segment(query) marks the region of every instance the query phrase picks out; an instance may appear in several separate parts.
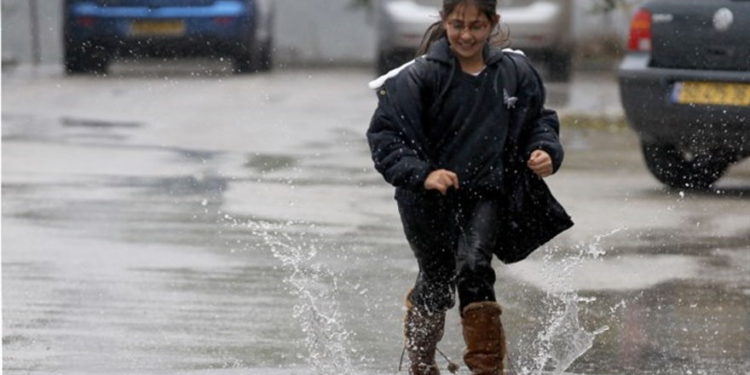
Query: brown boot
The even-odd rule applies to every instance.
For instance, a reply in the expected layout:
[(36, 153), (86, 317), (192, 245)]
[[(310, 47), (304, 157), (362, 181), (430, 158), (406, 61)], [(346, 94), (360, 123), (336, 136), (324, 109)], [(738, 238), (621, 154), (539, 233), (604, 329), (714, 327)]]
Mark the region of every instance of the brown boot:
[(463, 335), (467, 347), (464, 354), (464, 360), (473, 375), (501, 375), (503, 371), (503, 362), (506, 352), (505, 336), (500, 318), (502, 311), (500, 305), (495, 302), (478, 302), (470, 304), (463, 309), (462, 316)]
[(411, 291), (406, 299), (407, 312), (404, 321), (405, 349), (407, 351), (410, 362), (409, 375), (440, 375), (435, 359), (437, 343), (443, 338), (445, 318), (445, 312), (438, 312), (432, 313), (413, 305), (410, 299)]

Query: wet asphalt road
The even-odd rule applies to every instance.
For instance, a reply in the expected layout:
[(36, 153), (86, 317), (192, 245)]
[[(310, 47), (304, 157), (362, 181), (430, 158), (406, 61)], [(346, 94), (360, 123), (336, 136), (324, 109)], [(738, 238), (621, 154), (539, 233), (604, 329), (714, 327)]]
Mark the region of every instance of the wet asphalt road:
[[(391, 190), (372, 169), (363, 135), (376, 100), (365, 84), (371, 75), (365, 70), (292, 70), (239, 78), (226, 73), (227, 66), (198, 62), (169, 65), (131, 63), (118, 65), (107, 78), (64, 77), (53, 68), (4, 70), (2, 108), (2, 246), (3, 372), (9, 374), (264, 374), (395, 373), (400, 353), (401, 301), (417, 270), (401, 232)], [(591, 347), (567, 371), (584, 374), (750, 374), (750, 164), (737, 164), (711, 193), (666, 191), (645, 172), (633, 133), (617, 128), (590, 129), (563, 125), (563, 139), (568, 152), (563, 171), (547, 180), (578, 225), (522, 263), (511, 266), (497, 265), (497, 290), (509, 332), (513, 368), (521, 374), (559, 362), (576, 334), (598, 332)], [(549, 84), (550, 104), (567, 114), (620, 116), (613, 76), (602, 72), (579, 73), (573, 85)], [(460, 358), (461, 342), (454, 310), (441, 347), (450, 357)]]

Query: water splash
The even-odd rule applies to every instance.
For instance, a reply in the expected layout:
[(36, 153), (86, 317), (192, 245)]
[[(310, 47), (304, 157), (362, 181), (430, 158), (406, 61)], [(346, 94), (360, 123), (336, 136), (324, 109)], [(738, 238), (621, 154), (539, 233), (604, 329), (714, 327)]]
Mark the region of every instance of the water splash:
[(575, 360), (592, 348), (596, 336), (608, 330), (606, 325), (593, 332), (586, 331), (581, 325), (579, 319), (579, 305), (581, 301), (575, 293), (565, 295), (559, 296), (562, 307), (556, 310), (553, 314), (550, 322), (538, 337), (539, 349), (539, 354), (535, 359), (535, 366), (538, 371), (551, 368), (552, 374), (559, 374), (569, 368)]
[[(277, 224), (259, 221), (251, 221), (243, 225), (251, 230), (281, 263), (287, 274), (283, 281), (297, 300), (293, 313), (305, 335), (304, 345), (309, 355), (307, 361), (312, 367), (315, 374), (357, 374), (362, 372), (355, 368), (350, 356), (352, 333), (346, 329), (336, 296), (339, 282), (335, 274), (316, 261), (320, 246), (316, 237), (305, 230), (297, 231), (289, 228), (304, 226), (304, 223), (292, 222)], [(536, 375), (544, 373), (561, 374), (592, 347), (597, 336), (610, 328), (605, 326), (593, 331), (587, 331), (581, 324), (579, 318), (581, 303), (590, 303), (596, 300), (581, 298), (573, 286), (573, 276), (583, 262), (598, 259), (607, 253), (600, 244), (604, 239), (622, 231), (618, 229), (595, 238), (591, 243), (581, 244), (575, 247), (577, 251), (572, 255), (561, 257), (549, 250), (543, 258), (542, 272), (550, 288), (543, 301), (546, 312), (540, 323), (540, 330), (528, 345), (518, 345), (520, 356), (511, 355), (510, 368), (519, 375)]]
[(351, 334), (344, 326), (342, 316), (336, 297), (338, 286), (337, 277), (329, 270), (314, 261), (318, 252), (317, 240), (304, 233), (298, 234), (299, 238), (294, 238), (284, 229), (300, 223), (289, 222), (284, 225), (252, 221), (246, 224), (254, 235), (258, 236), (280, 262), (288, 274), (283, 280), (291, 292), (298, 300), (294, 307), (293, 313), (305, 335), (305, 345), (309, 355), (308, 361), (312, 366), (316, 374), (324, 375), (337, 374), (357, 374), (347, 353)]
[(548, 251), (544, 257), (542, 271), (549, 290), (543, 301), (549, 314), (545, 319), (534, 341), (522, 351), (532, 355), (520, 356), (510, 364), (520, 375), (536, 375), (545, 372), (560, 374), (571, 366), (573, 362), (593, 347), (596, 336), (607, 331), (610, 327), (604, 326), (590, 333), (582, 327), (579, 318), (579, 303), (591, 303), (596, 300), (581, 298), (573, 287), (572, 281), (574, 274), (585, 260), (598, 259), (607, 253), (601, 246), (602, 240), (619, 232), (624, 229), (616, 229), (604, 235), (595, 237), (593, 242), (576, 246), (577, 253), (561, 258), (556, 258), (554, 252)]

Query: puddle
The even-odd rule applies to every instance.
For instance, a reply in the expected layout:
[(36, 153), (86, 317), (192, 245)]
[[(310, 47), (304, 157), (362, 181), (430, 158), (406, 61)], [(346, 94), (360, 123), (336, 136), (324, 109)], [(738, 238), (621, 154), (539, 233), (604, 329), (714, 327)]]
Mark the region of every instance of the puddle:
[(295, 167), (297, 164), (297, 159), (293, 157), (284, 155), (258, 154), (248, 156), (248, 160), (245, 165), (250, 168), (262, 173), (267, 172), (274, 172)]
[(214, 159), (221, 154), (220, 152), (199, 150), (191, 149), (177, 148), (173, 148), (174, 151), (178, 153), (183, 157), (192, 161), (197, 161), (205, 163), (207, 161)]
[(109, 128), (138, 128), (143, 126), (143, 124), (138, 122), (117, 121), (92, 119), (72, 118), (64, 117), (59, 120), (64, 127), (75, 127), (96, 128), (100, 128), (104, 129)]
[(337, 276), (324, 265), (317, 263), (317, 256), (320, 246), (313, 236), (303, 236), (296, 239), (282, 231), (284, 227), (266, 223), (248, 222), (247, 227), (257, 236), (263, 238), (266, 246), (289, 274), (282, 279), (291, 293), (298, 298), (292, 313), (305, 336), (304, 345), (307, 350), (307, 361), (318, 375), (339, 374), (357, 374), (350, 356), (357, 352), (350, 350), (352, 333), (347, 329), (337, 296), (339, 294)]
[(229, 186), (227, 179), (217, 176), (208, 176), (200, 174), (184, 176), (144, 178), (140, 177), (124, 178), (113, 179), (110, 185), (125, 188), (146, 188), (145, 194), (152, 194), (157, 193), (161, 195), (174, 197), (195, 195), (206, 198), (218, 197)]
[(237, 215), (252, 217), (263, 217), (281, 221), (296, 220), (324, 225), (318, 230), (326, 230), (334, 232), (350, 231), (358, 226), (368, 224), (375, 225), (389, 219), (396, 209), (392, 201), (392, 193), (387, 192), (383, 199), (378, 199), (382, 191), (378, 187), (364, 186), (354, 190), (347, 186), (305, 185), (296, 185), (291, 182), (272, 184), (265, 182), (242, 181), (233, 183), (223, 194), (224, 210)]
[[(221, 76), (222, 66), (198, 78), (187, 65), (170, 74), (165, 64), (116, 64), (109, 78), (80, 77), (60, 79), (64, 91), (85, 84), (80, 92), (113, 100), (102, 105), (85, 97), (69, 108), (56, 97), (45, 97), (20, 86), (5, 104), (19, 115), (3, 113), (3, 256), (5, 363), (7, 373), (249, 374), (395, 374), (402, 346), (403, 296), (416, 273), (416, 265), (401, 230), (392, 191), (374, 171), (363, 136), (374, 97), (361, 87), (368, 74), (333, 72), (311, 79), (307, 72), (249, 77)], [(539, 255), (499, 273), (498, 297), (502, 299), (514, 364), (528, 365), (524, 374), (558, 374), (570, 364), (569, 374), (748, 374), (750, 296), (747, 201), (747, 163), (720, 182), (725, 194), (666, 193), (645, 171), (634, 134), (569, 130), (562, 135), (573, 141), (565, 172), (549, 180), (579, 225), (560, 239), (561, 253), (614, 227), (632, 228), (608, 240), (615, 245), (603, 258), (587, 252), (568, 268), (562, 253), (550, 260), (560, 274), (546, 269)], [(464, 347), (456, 310), (449, 313), (441, 350), (458, 362)], [(317, 95), (321, 82), (343, 83), (353, 99), (322, 110)], [(270, 240), (241, 225), (226, 225), (223, 212), (229, 212), (241, 222), (264, 219), (283, 229)], [(159, 122), (107, 121), (123, 99), (141, 103), (142, 115)], [(220, 106), (233, 115), (197, 117), (185, 111)], [(183, 95), (190, 92), (210, 92), (220, 103)], [(239, 90), (257, 93), (227, 100), (221, 96)], [(172, 98), (174, 106), (156, 106), (154, 98)], [(316, 225), (286, 225), (290, 219)], [(244, 119), (251, 119), (260, 126), (248, 127)], [(329, 113), (341, 114), (332, 123)], [(211, 122), (220, 128), (205, 131)]]
[[(653, 256), (633, 255), (625, 255), (612, 258), (598, 259), (585, 259), (577, 266), (577, 270), (571, 276), (569, 288), (580, 291), (605, 290), (639, 290), (646, 289), (667, 281), (692, 278), (699, 274), (701, 264), (698, 259), (675, 255), (657, 255)], [(561, 292), (560, 285), (549, 281), (542, 270), (543, 262), (535, 259), (529, 259), (525, 261), (508, 267), (508, 272), (514, 277), (538, 288), (552, 293)]]

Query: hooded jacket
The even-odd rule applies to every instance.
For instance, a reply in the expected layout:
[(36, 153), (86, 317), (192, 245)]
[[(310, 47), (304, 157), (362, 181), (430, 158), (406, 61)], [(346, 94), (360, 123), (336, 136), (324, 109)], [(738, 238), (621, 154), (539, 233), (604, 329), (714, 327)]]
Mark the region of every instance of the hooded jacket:
[(552, 157), (554, 172), (560, 168), (564, 154), (559, 138), (559, 121), (555, 112), (544, 108), (545, 92), (541, 79), (526, 57), (519, 53), (488, 47), (484, 49), (485, 69), (476, 77), (463, 72), (446, 39), (442, 38), (431, 45), (429, 52), (375, 82), (379, 102), (370, 124), (367, 135), (375, 166), (387, 181), (396, 187), (396, 198), (403, 201), (425, 192), (423, 184), (429, 173), (440, 168), (457, 172), (463, 193), (475, 194), (503, 201), (503, 226), (497, 229), (502, 239), (494, 252), (506, 264), (522, 260), (534, 250), (573, 225), (567, 213), (551, 194), (545, 183), (525, 165), (534, 149), (542, 149)]

